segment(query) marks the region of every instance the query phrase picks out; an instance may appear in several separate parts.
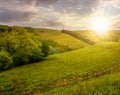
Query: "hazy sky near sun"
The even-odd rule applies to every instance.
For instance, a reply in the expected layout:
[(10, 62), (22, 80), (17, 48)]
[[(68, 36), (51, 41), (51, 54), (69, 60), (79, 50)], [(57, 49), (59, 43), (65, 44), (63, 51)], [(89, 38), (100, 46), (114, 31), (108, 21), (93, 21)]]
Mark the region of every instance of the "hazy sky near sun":
[(55, 28), (60, 29), (64, 26), (67, 29), (90, 29), (90, 23), (91, 23), (93, 18), (99, 16), (99, 17), (103, 17), (108, 19), (110, 23), (110, 26), (114, 29), (120, 28), (120, 0), (0, 0), (0, 24), (27, 26), (40, 27)]

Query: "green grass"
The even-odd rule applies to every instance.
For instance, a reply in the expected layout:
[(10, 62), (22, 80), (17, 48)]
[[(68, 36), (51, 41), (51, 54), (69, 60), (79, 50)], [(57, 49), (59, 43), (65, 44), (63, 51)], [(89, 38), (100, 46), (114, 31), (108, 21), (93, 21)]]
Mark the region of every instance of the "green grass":
[(65, 46), (69, 46), (68, 47), (73, 49), (87, 47), (85, 46), (90, 46), (85, 42), (80, 40), (68, 34), (64, 33), (61, 32), (61, 31), (46, 29), (35, 29), (35, 33), (44, 38), (45, 39), (52, 40), (56, 42), (61, 45)]
[(107, 31), (107, 33), (103, 35), (98, 35), (100, 34), (95, 33), (95, 31), (89, 30), (79, 30), (75, 31), (66, 31), (64, 32), (70, 35), (83, 41), (89, 44), (101, 43), (99, 42), (103, 41), (104, 43), (104, 41), (108, 42), (109, 41), (114, 41), (114, 42), (119, 40), (120, 36), (120, 31), (118, 30), (111, 30)]
[[(89, 81), (86, 81), (82, 83), (81, 82), (77, 85), (73, 82), (72, 84), (66, 85), (63, 87), (59, 84), (59, 80), (61, 84), (63, 81), (63, 84), (71, 79), (73, 80), (75, 76), (76, 77), (83, 78), (83, 77), (92, 75), (93, 73), (102, 71), (115, 65), (119, 64), (119, 59), (120, 61), (119, 54), (119, 43), (103, 43), (103, 44), (91, 46), (82, 49), (76, 50), (69, 52), (58, 54), (47, 57), (44, 61), (37, 63), (31, 64), (16, 68), (6, 71), (0, 73), (0, 91), (2, 95), (7, 95), (13, 94), (18, 95), (22, 94), (22, 95), (26, 94), (35, 93), (39, 95), (45, 94), (46, 95), (70, 95), (70, 91), (72, 95), (77, 95), (79, 93), (93, 93), (90, 91), (96, 91), (100, 92), (101, 90), (101, 89), (96, 90), (95, 85), (99, 87), (100, 85), (102, 88), (102, 84), (107, 83), (109, 84), (107, 85), (112, 85), (115, 81), (112, 82), (113, 77), (110, 77), (113, 75), (108, 76), (111, 82), (107, 82), (106, 77), (102, 79), (101, 78), (97, 80), (97, 79)], [(102, 90), (109, 89), (105, 85)], [(83, 88), (78, 89), (80, 88), (78, 87), (82, 85), (83, 85)], [(86, 88), (88, 84), (88, 89), (84, 88), (84, 84)], [(81, 92), (81, 89), (85, 91)], [(100, 82), (99, 84), (99, 80), (101, 80)], [(117, 76), (117, 75), (118, 74), (114, 75)], [(120, 77), (116, 78), (119, 79), (119, 78)]]
[[(43, 93), (40, 95), (119, 95), (120, 93), (120, 71), (119, 73), (115, 73), (104, 76), (96, 79), (92, 79), (85, 81), (75, 83), (65, 86), (62, 87), (58, 87), (49, 91)], [(37, 95), (37, 92), (36, 93)]]
[(84, 38), (90, 41), (92, 41), (96, 43), (100, 42), (99, 35), (97, 35), (94, 31), (86, 30), (84, 31), (74, 31), (74, 34), (78, 36), (79, 37), (81, 37), (81, 39)]

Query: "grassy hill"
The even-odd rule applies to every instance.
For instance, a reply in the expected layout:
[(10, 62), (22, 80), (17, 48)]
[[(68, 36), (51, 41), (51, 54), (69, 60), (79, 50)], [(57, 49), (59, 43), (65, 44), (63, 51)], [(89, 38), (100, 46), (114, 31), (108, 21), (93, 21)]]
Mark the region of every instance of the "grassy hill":
[(67, 47), (71, 49), (75, 49), (82, 48), (88, 46), (89, 46), (89, 44), (85, 42), (70, 35), (65, 33), (62, 33), (61, 31), (49, 29), (36, 28), (28, 27), (14, 26), (0, 25), (0, 32), (3, 32), (12, 30), (12, 28), (17, 27), (21, 28), (25, 28), (28, 32), (33, 33), (34, 33), (38, 36), (43, 37), (41, 38), (46, 39), (52, 41), (54, 44), (55, 42), (57, 46), (61, 48), (66, 48), (64, 47), (68, 48)]
[(56, 42), (61, 45), (65, 46), (69, 46), (68, 47), (73, 49), (87, 47), (85, 46), (89, 46), (89, 44), (85, 42), (70, 35), (65, 33), (60, 32), (62, 31), (47, 29), (35, 29), (35, 33), (45, 39), (52, 40)]
[(101, 42), (101, 41), (104, 42), (114, 41), (114, 42), (119, 40), (120, 36), (120, 31), (118, 30), (110, 30), (105, 34), (103, 35), (99, 35), (94, 32), (95, 31), (89, 30), (78, 30), (76, 31), (63, 31), (61, 32), (66, 33), (81, 40), (89, 44), (93, 44)]
[[(119, 54), (120, 50), (119, 47), (120, 43), (115, 42), (117, 43), (104, 43), (99, 45), (91, 46), (77, 50), (72, 51), (60, 54), (57, 54), (47, 57), (46, 60), (39, 63), (31, 64), (16, 68), (0, 73), (0, 91), (2, 95), (8, 95), (13, 94), (17, 95), (22, 94), (33, 94), (33, 93), (37, 95), (61, 95), (59, 94), (66, 95), (80, 95), (80, 94), (84, 95), (88, 95), (88, 93), (94, 94), (98, 94), (105, 93), (109, 94), (114, 93), (119, 93), (120, 81), (119, 74), (120, 76), (119, 69), (119, 61), (120, 59)], [(109, 74), (106, 76), (104, 75)], [(112, 74), (109, 73), (113, 72), (112, 73)], [(112, 78), (116, 77), (115, 78), (115, 79)], [(109, 91), (112, 90), (112, 92)]]
[[(40, 95), (60, 95), (58, 94), (65, 95), (119, 95), (120, 93), (120, 72), (118, 72), (116, 73), (111, 74), (98, 78), (92, 78), (88, 80), (85, 81), (75, 82), (69, 85), (65, 86), (58, 87), (49, 91), (43, 93)], [(119, 69), (120, 71), (120, 68)]]

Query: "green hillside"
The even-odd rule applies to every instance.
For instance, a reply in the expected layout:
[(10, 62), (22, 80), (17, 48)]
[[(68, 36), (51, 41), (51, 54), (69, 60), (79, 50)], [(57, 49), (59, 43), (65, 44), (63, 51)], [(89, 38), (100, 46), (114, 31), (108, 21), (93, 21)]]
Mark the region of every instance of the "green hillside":
[[(98, 78), (94, 78), (84, 81), (76, 82), (69, 85), (65, 86), (58, 87), (49, 91), (43, 93), (40, 95), (60, 95), (58, 94), (65, 95), (119, 95), (120, 93), (120, 71), (118, 73), (115, 73), (111, 74)], [(120, 69), (120, 68), (119, 66), (119, 71)]]
[(68, 34), (81, 40), (89, 44), (93, 44), (98, 43), (102, 41), (103, 42), (114, 41), (114, 42), (119, 40), (120, 36), (120, 31), (118, 30), (109, 30), (106, 34), (102, 35), (96, 34), (94, 31), (90, 30), (79, 30), (75, 31), (61, 31), (64, 33)]
[(65, 33), (61, 33), (63, 32), (57, 30), (43, 29), (35, 29), (35, 33), (45, 39), (52, 40), (56, 42), (61, 45), (65, 46), (69, 46), (67, 47), (74, 49), (78, 48), (82, 48), (87, 46), (90, 45), (85, 42), (70, 35)]
[[(52, 55), (48, 57), (43, 61), (38, 63), (26, 65), (21, 67), (15, 68), (11, 70), (5, 71), (1, 73), (0, 74), (0, 91), (2, 95), (8, 95), (13, 94), (18, 95), (22, 94), (23, 95), (29, 94), (44, 95), (81, 95), (80, 92), (83, 95), (88, 95), (88, 93), (99, 95), (104, 92), (105, 94), (105, 91), (108, 91), (106, 95), (110, 93), (109, 90), (111, 90), (116, 93), (120, 92), (119, 91), (120, 83), (116, 86), (115, 84), (119, 83), (120, 79), (118, 75), (119, 75), (119, 61), (120, 59), (119, 54), (120, 50), (119, 47), (120, 43), (115, 42), (117, 43), (104, 43), (99, 45), (91, 46), (81, 49), (68, 52), (60, 54)], [(114, 72), (114, 73), (118, 73), (116, 74), (111, 75), (109, 74)], [(117, 77), (114, 81), (113, 77)], [(107, 74), (108, 74), (110, 75), (104, 76)], [(98, 79), (93, 79), (93, 78), (97, 78)]]
[(68, 34), (64, 33), (61, 32), (61, 31), (50, 29), (35, 28), (29, 27), (14, 26), (0, 25), (0, 32), (3, 32), (10, 31), (14, 28), (17, 27), (26, 29), (26, 31), (31, 33), (35, 34), (41, 38), (42, 37), (44, 39), (48, 40), (48, 43), (49, 41), (51, 45), (51, 42), (54, 48), (54, 45), (58, 47), (59, 48), (65, 49), (60, 51), (68, 51), (64, 48), (67, 48), (71, 50), (74, 49), (82, 48), (88, 46), (89, 46), (89, 44), (83, 41)]

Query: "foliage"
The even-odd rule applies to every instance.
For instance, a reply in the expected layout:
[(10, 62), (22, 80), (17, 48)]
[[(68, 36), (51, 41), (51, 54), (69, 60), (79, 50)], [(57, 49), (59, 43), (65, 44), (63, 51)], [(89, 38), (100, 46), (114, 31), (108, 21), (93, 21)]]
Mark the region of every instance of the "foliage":
[(0, 71), (9, 69), (10, 68), (13, 66), (13, 61), (11, 57), (8, 52), (2, 51), (0, 53)]
[(53, 54), (60, 53), (68, 51), (73, 50), (73, 49), (67, 46), (59, 44), (56, 42), (52, 40), (46, 40), (50, 48), (50, 50), (49, 54)]
[(9, 27), (5, 25), (0, 25), (0, 32), (4, 32), (7, 31)]
[[(30, 61), (35, 62), (42, 60), (43, 60), (45, 53), (44, 54), (41, 50), (41, 48), (35, 48), (33, 51), (32, 57), (31, 58), (32, 60)], [(50, 51), (46, 52), (47, 53)]]
[[(0, 44), (0, 50), (4, 50), (8, 52), (12, 57), (13, 58), (13, 62), (14, 66), (19, 66), (33, 62), (40, 61), (42, 60), (44, 56), (47, 56), (49, 52), (49, 48), (46, 42), (42, 43), (42, 40), (32, 33), (26, 32), (28, 31), (24, 28), (20, 27), (12, 27), (12, 30), (11, 31), (7, 31), (0, 34), (0, 39), (1, 37)], [(43, 48), (42, 49), (42, 44), (43, 44)], [(44, 49), (44, 52), (41, 50)]]
[(30, 27), (25, 27), (25, 29), (29, 32), (34, 32), (34, 28)]
[(43, 40), (42, 43), (42, 48), (41, 46), (42, 50), (42, 53), (44, 53), (44, 57), (48, 56), (49, 52), (50, 51), (49, 46), (45, 40)]

